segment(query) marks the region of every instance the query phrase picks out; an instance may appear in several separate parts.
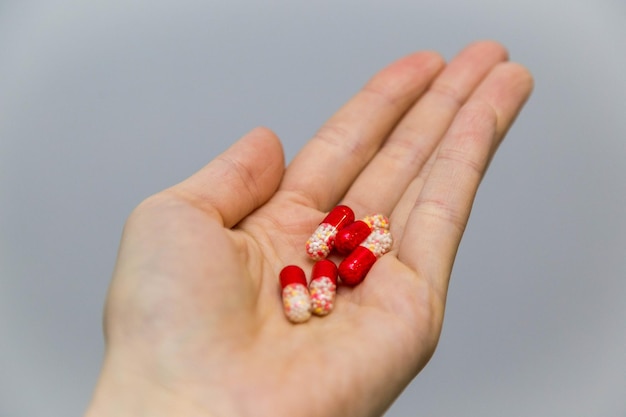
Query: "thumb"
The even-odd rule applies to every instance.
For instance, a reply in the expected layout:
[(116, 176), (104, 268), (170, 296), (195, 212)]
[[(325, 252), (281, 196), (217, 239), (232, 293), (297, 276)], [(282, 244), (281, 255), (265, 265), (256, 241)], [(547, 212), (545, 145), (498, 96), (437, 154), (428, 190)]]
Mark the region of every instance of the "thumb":
[(226, 227), (232, 227), (254, 210), (266, 202), (276, 191), (284, 173), (284, 156), (282, 146), (277, 136), (270, 129), (259, 127), (249, 132), (224, 152), (196, 173), (167, 191), (177, 194), (214, 217)]

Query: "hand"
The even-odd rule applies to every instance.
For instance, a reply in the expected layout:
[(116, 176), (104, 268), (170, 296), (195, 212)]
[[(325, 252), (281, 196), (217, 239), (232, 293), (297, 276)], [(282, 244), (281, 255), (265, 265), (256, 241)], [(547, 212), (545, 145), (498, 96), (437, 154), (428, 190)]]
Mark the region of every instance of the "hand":
[[(285, 170), (281, 144), (271, 130), (256, 128), (190, 178), (145, 200), (128, 218), (105, 310), (106, 358), (88, 415), (213, 416), (370, 416), (381, 415), (428, 361), (436, 346), (441, 329), (448, 283), (456, 251), (466, 225), (475, 193), (490, 160), (532, 89), (532, 78), (524, 67), (507, 61), (506, 51), (494, 42), (478, 42), (467, 47), (446, 66), (437, 53), (420, 52), (401, 59), (380, 72), (321, 128)], [(335, 309), (329, 316), (294, 325), (287, 320), (282, 310), (278, 274), (285, 265), (296, 264), (310, 272), (312, 262), (305, 256), (304, 243), (328, 210), (340, 202), (353, 208), (357, 217), (379, 212), (390, 216), (394, 249), (378, 260), (362, 284), (354, 288), (339, 286)]]

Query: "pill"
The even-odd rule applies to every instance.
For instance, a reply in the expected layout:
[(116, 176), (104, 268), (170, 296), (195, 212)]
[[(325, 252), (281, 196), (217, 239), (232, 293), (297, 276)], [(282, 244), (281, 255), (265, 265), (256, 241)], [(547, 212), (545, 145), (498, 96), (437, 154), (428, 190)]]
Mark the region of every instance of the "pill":
[(338, 231), (335, 237), (334, 247), (337, 252), (343, 255), (346, 255), (350, 253), (361, 243), (368, 237), (372, 230), (378, 228), (389, 229), (389, 221), (387, 217), (381, 214), (376, 214), (374, 215), (366, 216), (361, 220), (357, 220)]
[(337, 278), (337, 267), (331, 260), (323, 259), (315, 263), (312, 270), (311, 280), (309, 286), (312, 313), (320, 316), (324, 316), (328, 314), (333, 310), (336, 292)]
[(279, 278), (282, 290), (282, 297), (284, 313), (289, 320), (294, 323), (300, 323), (305, 322), (311, 317), (311, 302), (310, 295), (308, 290), (306, 277), (304, 271), (299, 267), (294, 265), (290, 265), (283, 268), (280, 273)]
[(382, 214), (373, 214), (363, 218), (363, 221), (369, 225), (372, 229), (379, 228), (388, 230), (390, 226), (388, 217)]
[(389, 230), (382, 228), (377, 228), (372, 230), (368, 237), (347, 256), (340, 264), (338, 268), (338, 273), (342, 283), (351, 286), (357, 285), (363, 281), (370, 269), (379, 257), (388, 252), (392, 246), (393, 240)]
[(352, 252), (359, 244), (365, 240), (372, 230), (370, 226), (362, 220), (357, 220), (352, 223), (342, 229), (343, 230), (338, 231), (335, 237), (334, 247), (337, 252), (342, 255), (346, 255)]
[(339, 205), (329, 212), (313, 233), (306, 243), (306, 253), (314, 260), (320, 260), (326, 258), (332, 249), (334, 244), (334, 239), (337, 232), (347, 225), (353, 222), (355, 218), (353, 211), (348, 207), (344, 205)]

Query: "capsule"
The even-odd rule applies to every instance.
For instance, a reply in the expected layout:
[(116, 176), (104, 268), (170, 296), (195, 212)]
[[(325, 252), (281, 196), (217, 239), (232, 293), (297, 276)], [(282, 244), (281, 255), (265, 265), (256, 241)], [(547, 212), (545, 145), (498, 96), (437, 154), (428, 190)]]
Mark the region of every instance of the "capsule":
[(337, 252), (343, 255), (346, 255), (350, 253), (361, 243), (368, 237), (372, 230), (378, 228), (389, 229), (389, 221), (387, 217), (381, 214), (376, 214), (374, 215), (366, 216), (361, 220), (357, 220), (338, 231), (335, 237), (334, 247)]
[(349, 286), (353, 286), (362, 282), (371, 268), (378, 258), (389, 251), (392, 245), (393, 241), (391, 234), (388, 229), (377, 228), (372, 230), (368, 237), (347, 256), (340, 264), (338, 268), (338, 273), (343, 283)]
[(309, 257), (316, 261), (326, 258), (332, 249), (334, 244), (334, 239), (337, 232), (347, 225), (353, 222), (355, 218), (353, 211), (348, 207), (344, 205), (339, 205), (330, 211), (311, 236), (306, 243), (306, 251)]
[(323, 316), (327, 315), (333, 310), (336, 292), (337, 278), (337, 267), (331, 260), (324, 259), (315, 263), (312, 270), (312, 275), (309, 287), (312, 313), (316, 315)]
[(310, 295), (308, 290), (306, 277), (304, 271), (299, 267), (294, 265), (290, 265), (283, 268), (280, 273), (279, 278), (282, 289), (282, 297), (284, 313), (289, 320), (294, 323), (299, 323), (306, 322), (311, 316), (311, 302)]

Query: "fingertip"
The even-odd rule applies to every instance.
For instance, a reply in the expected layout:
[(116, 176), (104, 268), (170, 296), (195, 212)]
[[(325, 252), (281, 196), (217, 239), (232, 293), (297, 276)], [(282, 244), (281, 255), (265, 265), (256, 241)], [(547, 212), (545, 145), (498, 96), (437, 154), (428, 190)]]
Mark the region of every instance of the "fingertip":
[(277, 135), (273, 130), (268, 127), (264, 126), (257, 126), (249, 131), (244, 137), (249, 137), (258, 138), (259, 140), (268, 141), (280, 142), (280, 141)]
[(285, 169), (285, 158), (282, 144), (276, 133), (272, 130), (264, 126), (257, 126), (246, 134), (229, 149), (227, 153), (237, 160), (239, 166), (244, 167), (247, 174), (243, 176), (248, 184), (253, 184), (253, 187), (247, 189), (254, 189), (258, 194), (258, 202), (254, 205), (257, 206), (266, 201), (273, 193), (277, 189)]
[(277, 189), (279, 185), (285, 170), (285, 156), (282, 144), (277, 134), (272, 130), (264, 126), (259, 126), (250, 131), (248, 134), (253, 142), (251, 149), (256, 149), (257, 157), (265, 158), (266, 166), (261, 178), (259, 178), (259, 185), (268, 198)]
[[(369, 80), (365, 87), (365, 90), (385, 92), (386, 96), (396, 96), (401, 100), (407, 97), (413, 98), (417, 95), (421, 94), (425, 85), (417, 84), (413, 80), (432, 80), (445, 66), (446, 62), (442, 55), (434, 51), (419, 51), (403, 57), (395, 61), (386, 67)], [(419, 91), (409, 91), (406, 86), (420, 87)]]
[(509, 77), (521, 92), (526, 94), (528, 97), (534, 89), (535, 82), (534, 78), (530, 70), (525, 66), (519, 63), (515, 62), (508, 62), (501, 64), (499, 70), (507, 73)]
[(501, 43), (497, 41), (490, 39), (483, 39), (474, 41), (465, 46), (461, 52), (463, 54), (474, 54), (479, 55), (498, 56), (499, 59), (506, 62), (509, 58), (509, 52), (507, 48)]
[(413, 53), (397, 61), (399, 64), (403, 64), (412, 66), (423, 67), (438, 70), (444, 67), (446, 63), (445, 58), (439, 52), (432, 50), (422, 50)]
[(232, 227), (254, 210), (270, 199), (280, 184), (284, 171), (284, 155), (281, 142), (273, 131), (265, 127), (257, 127), (244, 135), (221, 154), (197, 172), (182, 182), (167, 190), (171, 193), (211, 215), (227, 227)]
[(247, 140), (251, 141), (254, 148), (257, 149), (259, 154), (271, 156), (271, 160), (275, 166), (284, 169), (285, 165), (285, 156), (283, 147), (279, 137), (272, 129), (264, 126), (259, 126), (254, 128), (242, 137), (241, 141), (245, 141)]

